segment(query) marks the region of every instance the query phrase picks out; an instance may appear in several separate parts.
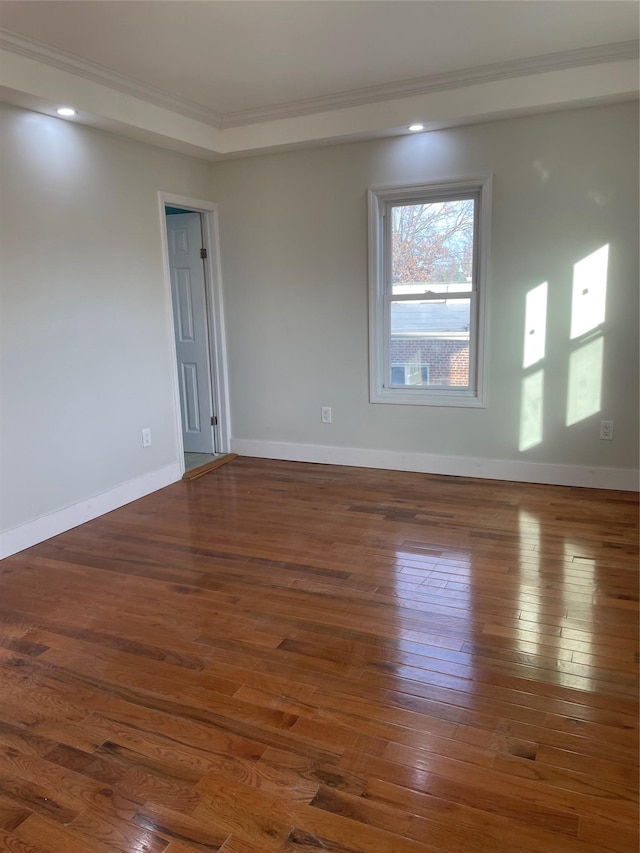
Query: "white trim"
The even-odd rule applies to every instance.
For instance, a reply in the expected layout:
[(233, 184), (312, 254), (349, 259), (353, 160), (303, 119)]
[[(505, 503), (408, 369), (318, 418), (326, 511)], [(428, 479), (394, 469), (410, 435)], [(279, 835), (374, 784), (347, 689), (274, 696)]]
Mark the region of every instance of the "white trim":
[(210, 346), (213, 404), (218, 423), (214, 429), (216, 437), (216, 452), (229, 452), (230, 428), (230, 415), (225, 321), (219, 246), (218, 210), (217, 203), (159, 191), (158, 198), (161, 227), (162, 258), (165, 283), (165, 294), (169, 340), (172, 359), (172, 374), (174, 393), (174, 408), (176, 419), (176, 446), (178, 458), (184, 470), (184, 453), (182, 433), (180, 393), (178, 376), (167, 240), (165, 206), (179, 206), (202, 214), (204, 239), (207, 256), (205, 263), (205, 274), (209, 312)]
[(240, 127), (246, 125), (299, 117), (341, 109), (362, 106), (378, 102), (431, 94), (443, 91), (550, 72), (638, 59), (638, 41), (634, 40), (568, 50), (441, 73), (316, 97), (302, 99), (260, 107), (222, 113), (202, 104), (180, 98), (157, 87), (146, 84), (32, 38), (0, 28), (0, 48), (73, 74), (77, 77), (103, 85), (182, 115), (208, 124), (217, 129)]
[[(630, 491), (637, 491), (639, 472), (632, 469), (592, 468), (574, 466), (428, 454), (261, 441), (242, 439), (231, 439), (231, 451), (244, 456), (295, 461), (468, 477)], [(181, 480), (182, 471), (177, 461), (165, 467), (133, 479), (83, 501), (3, 532), (0, 536), (0, 560), (96, 518)]]
[[(486, 408), (487, 380), (486, 337), (488, 330), (489, 263), (491, 234), (492, 175), (480, 177), (458, 177), (445, 181), (427, 182), (417, 185), (399, 185), (370, 188), (367, 193), (368, 213), (369, 365), (370, 402), (376, 404), (389, 404)], [(390, 388), (388, 382), (391, 332), (388, 302), (396, 300), (389, 287), (391, 254), (388, 237), (390, 229), (386, 221), (389, 207), (396, 203), (406, 204), (427, 199), (454, 198), (457, 194), (474, 196), (478, 213), (475, 223), (474, 243), (475, 263), (475, 297), (468, 293), (471, 303), (471, 334), (469, 355), (470, 389), (442, 392), (436, 387), (404, 388)], [(397, 296), (398, 300), (410, 300), (417, 297), (408, 294)]]
[(175, 462), (168, 466), (135, 478), (80, 502), (5, 531), (0, 536), (0, 559), (7, 557), (127, 504), (180, 480), (182, 475), (179, 464)]
[(636, 470), (528, 462), (502, 459), (492, 459), (346, 447), (300, 444), (242, 439), (231, 439), (231, 451), (242, 456), (360, 467), (487, 479), (630, 491), (638, 491), (640, 473)]
[(155, 86), (150, 86), (92, 62), (80, 58), (66, 51), (49, 46), (35, 39), (0, 29), (0, 48), (72, 74), (79, 78), (91, 81), (195, 120), (206, 123), (217, 129), (221, 126), (221, 116), (213, 109), (171, 94)]
[(488, 345), (490, 329), (489, 324), (489, 307), (491, 296), (491, 268), (493, 185), (493, 178), (491, 174), (482, 184), (480, 200), (480, 212), (478, 226), (479, 239), (477, 260), (478, 264), (477, 274), (481, 289), (479, 294), (477, 323), (476, 330), (476, 354), (475, 375), (478, 398), (486, 408), (488, 401)]
[(328, 144), (408, 134), (407, 126), (419, 115), (426, 129), (430, 131), (562, 109), (584, 108), (598, 104), (636, 100), (638, 95), (638, 58), (574, 67), (398, 98), (366, 103), (362, 105), (220, 129), (205, 121), (187, 117), (175, 110), (159, 106), (140, 96), (118, 92), (113, 88), (14, 51), (3, 51), (0, 67), (3, 100), (22, 108), (55, 117), (55, 109), (61, 102), (72, 103), (78, 112), (71, 122), (95, 127), (127, 137), (208, 160), (246, 155), (258, 152), (293, 149), (309, 144)]
[(443, 91), (533, 75), (638, 58), (638, 39), (624, 42), (581, 48), (468, 68), (457, 71), (447, 72), (323, 96), (292, 101), (269, 106), (223, 113), (219, 117), (219, 127), (223, 129), (239, 127), (251, 124), (299, 117), (341, 109), (358, 107), (380, 102), (433, 94)]

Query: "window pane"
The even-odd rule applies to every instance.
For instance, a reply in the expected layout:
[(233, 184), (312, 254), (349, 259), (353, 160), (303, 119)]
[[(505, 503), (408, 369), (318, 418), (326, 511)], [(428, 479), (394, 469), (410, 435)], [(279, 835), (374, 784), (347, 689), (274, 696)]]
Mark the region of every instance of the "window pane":
[[(394, 293), (448, 292), (472, 290), (474, 223), (475, 206), (472, 198), (418, 204), (398, 205), (391, 207), (392, 288)], [(426, 288), (421, 284), (438, 285), (437, 291), (433, 286)]]
[(396, 386), (451, 386), (463, 388), (469, 386), (470, 299), (391, 302), (390, 383)]

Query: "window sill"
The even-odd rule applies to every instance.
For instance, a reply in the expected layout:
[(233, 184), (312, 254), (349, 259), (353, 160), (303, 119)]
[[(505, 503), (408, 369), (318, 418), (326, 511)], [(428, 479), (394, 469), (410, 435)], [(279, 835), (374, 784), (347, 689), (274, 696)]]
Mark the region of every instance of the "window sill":
[(475, 394), (467, 392), (438, 393), (429, 391), (413, 391), (389, 389), (377, 389), (371, 392), (370, 403), (449, 407), (478, 408), (486, 408), (486, 403)]

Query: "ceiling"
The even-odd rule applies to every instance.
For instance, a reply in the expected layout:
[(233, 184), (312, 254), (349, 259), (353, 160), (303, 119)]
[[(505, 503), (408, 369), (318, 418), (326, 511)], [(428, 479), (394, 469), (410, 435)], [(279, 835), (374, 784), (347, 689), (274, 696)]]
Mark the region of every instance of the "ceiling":
[(80, 109), (77, 120), (209, 157), (406, 132), (406, 124), (420, 119), (430, 128), (570, 105), (637, 96), (638, 3), (613, 0), (472, 0), (225, 0), (153, 0), (149, 2), (122, 0), (1, 0), (0, 5), (0, 93), (5, 100), (48, 113), (64, 101)]

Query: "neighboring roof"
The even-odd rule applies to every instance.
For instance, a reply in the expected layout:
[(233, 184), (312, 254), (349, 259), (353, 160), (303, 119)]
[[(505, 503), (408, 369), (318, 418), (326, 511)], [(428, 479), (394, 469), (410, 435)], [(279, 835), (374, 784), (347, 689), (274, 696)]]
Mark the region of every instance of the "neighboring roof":
[(468, 338), (469, 324), (469, 305), (456, 301), (399, 302), (393, 304), (391, 316), (391, 333), (393, 337), (407, 336), (461, 338)]

